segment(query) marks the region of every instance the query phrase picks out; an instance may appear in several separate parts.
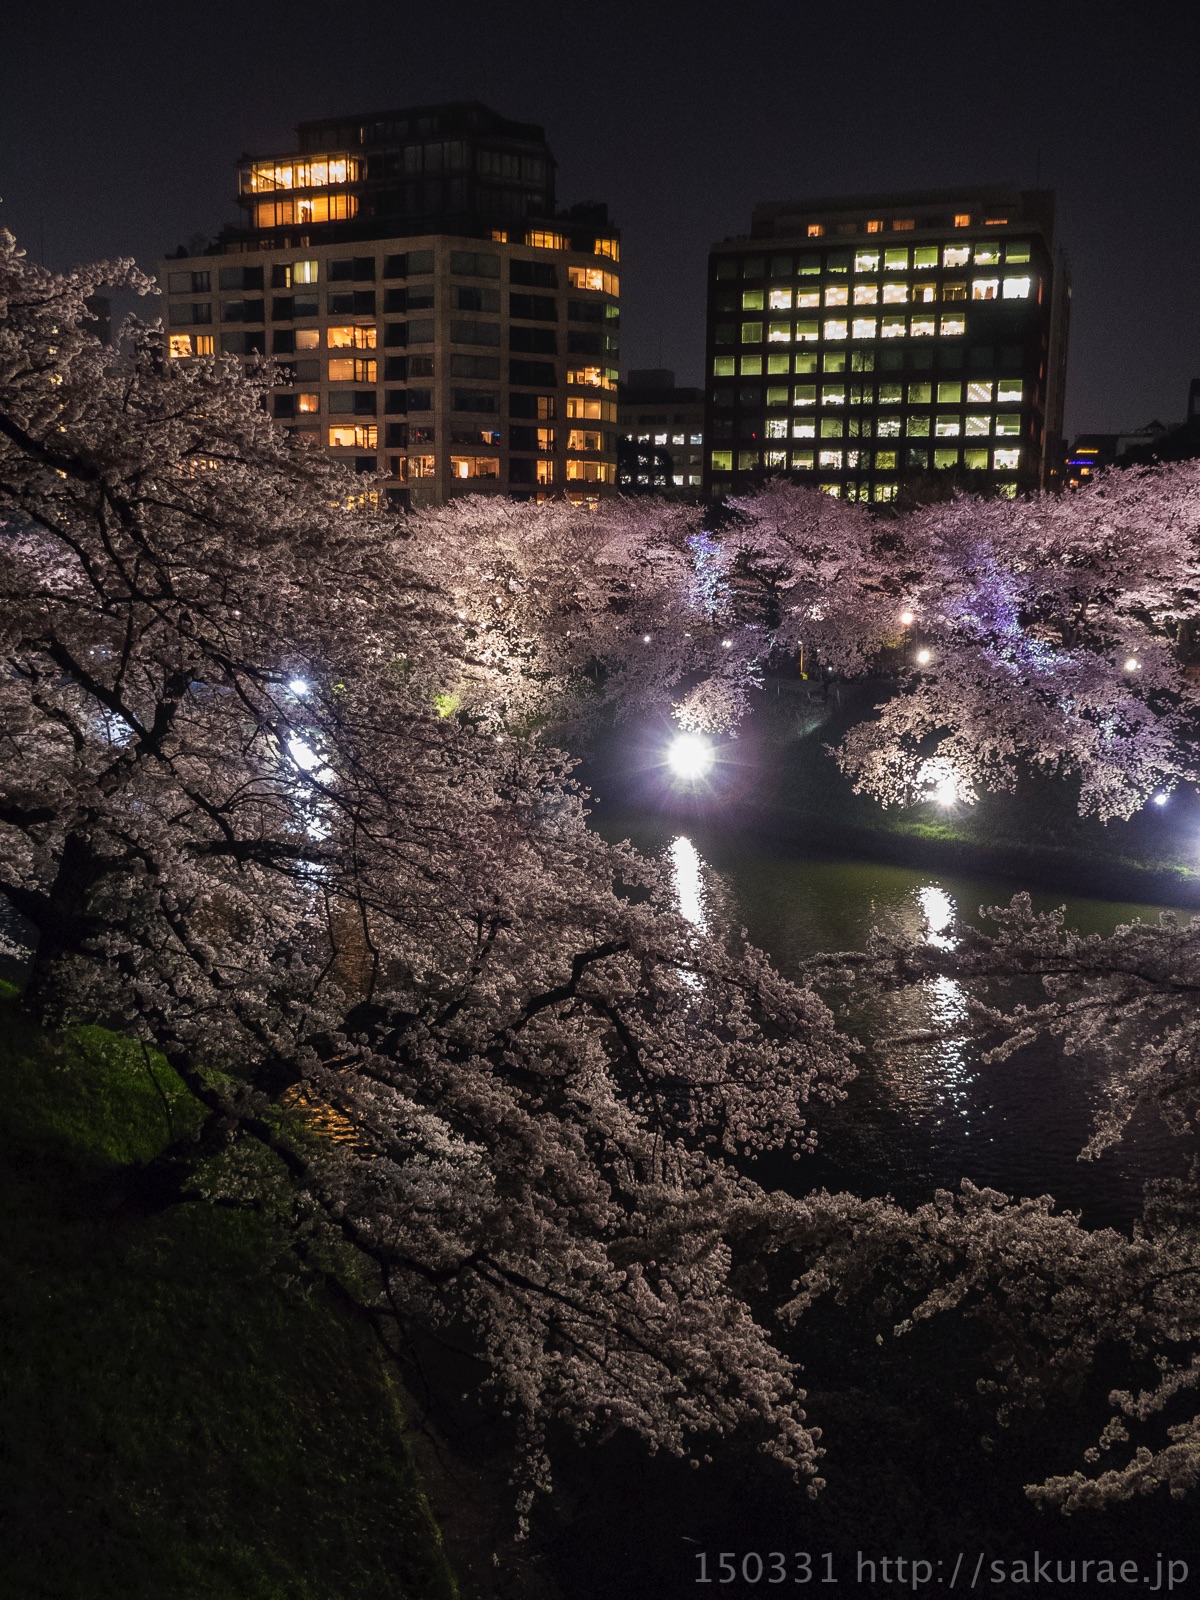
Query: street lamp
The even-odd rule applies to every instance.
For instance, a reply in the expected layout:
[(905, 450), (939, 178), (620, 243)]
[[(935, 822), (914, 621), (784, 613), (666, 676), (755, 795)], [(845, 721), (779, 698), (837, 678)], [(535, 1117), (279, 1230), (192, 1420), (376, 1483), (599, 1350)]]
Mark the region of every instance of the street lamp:
[(689, 782), (698, 781), (707, 775), (714, 763), (714, 754), (710, 742), (701, 734), (688, 732), (678, 735), (670, 744), (666, 753), (667, 764), (675, 776)]

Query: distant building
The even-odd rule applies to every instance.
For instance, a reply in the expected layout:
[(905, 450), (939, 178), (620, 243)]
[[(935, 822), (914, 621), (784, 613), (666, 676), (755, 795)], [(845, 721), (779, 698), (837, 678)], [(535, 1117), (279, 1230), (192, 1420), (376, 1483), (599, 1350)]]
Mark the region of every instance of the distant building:
[(540, 127), (509, 121), (480, 103), (462, 103), (302, 123), (296, 152), (243, 157), (237, 194), (244, 220), (202, 251), (183, 249), (160, 268), (170, 355), (183, 361), (218, 354), (278, 359), (285, 371), (271, 398), (274, 414), (293, 432), (366, 473), (384, 472), (389, 501), (402, 505), (439, 504), (458, 492), (501, 492), (523, 500), (561, 495), (586, 503), (616, 490), (619, 240), (602, 204), (556, 210), (554, 159)]
[(679, 498), (700, 499), (703, 468), (703, 434), (705, 399), (703, 388), (676, 387), (674, 372), (666, 369), (632, 370), (618, 392), (619, 446), (618, 485), (624, 493), (669, 493)]
[(1008, 493), (1060, 485), (1063, 456), (1062, 429), (1070, 298), (1068, 271), (1053, 239), (1054, 198), (1051, 192), (979, 189), (764, 204), (754, 210), (750, 234), (714, 245), (709, 264), (704, 492), (712, 497), (742, 491), (772, 475), (784, 475), (849, 499), (886, 503), (931, 475), (952, 474), (966, 486)]

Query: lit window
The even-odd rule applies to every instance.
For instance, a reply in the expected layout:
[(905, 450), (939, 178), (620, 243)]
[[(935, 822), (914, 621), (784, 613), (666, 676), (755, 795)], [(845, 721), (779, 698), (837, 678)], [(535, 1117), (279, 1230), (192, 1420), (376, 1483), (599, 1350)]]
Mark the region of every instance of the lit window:
[(619, 280), (617, 275), (598, 268), (575, 266), (569, 266), (567, 270), (570, 288), (601, 292), (615, 296), (619, 295)]
[(796, 385), (793, 392), (793, 406), (798, 408), (816, 405), (816, 385)]
[(566, 416), (570, 419), (606, 421), (616, 421), (615, 405), (611, 402), (587, 398), (570, 396), (566, 402)]
[(792, 291), (788, 289), (774, 289), (769, 292), (768, 301), (769, 308), (773, 310), (787, 310), (792, 308)]
[(615, 481), (615, 464), (590, 460), (573, 460), (569, 459), (566, 464), (566, 477), (568, 481), (601, 482), (606, 483)]
[(841, 485), (836, 483), (822, 483), (819, 487), (821, 492), (832, 498), (839, 498), (841, 495)]
[(733, 469), (732, 452), (728, 450), (713, 450), (710, 456), (712, 471), (729, 472)]
[(927, 268), (936, 267), (938, 263), (938, 247), (934, 245), (918, 245), (913, 248), (913, 268)]
[(809, 321), (798, 321), (795, 325), (795, 338), (797, 342), (815, 342), (818, 337), (818, 323), (814, 320)]
[(1020, 414), (1001, 414), (996, 417), (995, 433), (999, 436), (1016, 436), (1020, 434), (1021, 428)]
[(910, 416), (906, 422), (905, 432), (910, 437), (928, 437), (930, 433), (930, 420), (928, 416)]
[(356, 181), (362, 176), (362, 163), (343, 155), (320, 155), (303, 158), (293, 158), (284, 163), (271, 161), (256, 163), (239, 174), (241, 193), (264, 192), (326, 186)]
[(909, 250), (904, 247), (895, 247), (887, 249), (884, 253), (884, 270), (888, 272), (907, 271), (909, 262)]
[(812, 439), (816, 437), (816, 422), (808, 419), (803, 421), (794, 421), (792, 425), (792, 437), (796, 439)]
[(171, 357), (177, 359), (190, 358), (193, 353), (192, 335), (188, 334), (170, 334), (169, 351)]
[(731, 356), (716, 356), (713, 362), (713, 376), (733, 376), (735, 372), (735, 359)]
[(590, 387), (598, 387), (608, 390), (615, 390), (617, 386), (617, 374), (610, 369), (603, 369), (597, 366), (589, 366), (578, 368), (567, 368), (567, 385)]
[(822, 369), (827, 373), (842, 372), (846, 371), (846, 353), (842, 351), (825, 351), (822, 358)]
[(872, 339), (876, 337), (877, 323), (875, 318), (855, 318), (852, 324), (852, 338), (857, 339)]
[(554, 482), (555, 474), (555, 463), (551, 460), (540, 459), (535, 462), (535, 479), (538, 484), (547, 485)]
[(966, 265), (970, 258), (970, 247), (966, 245), (960, 246), (947, 245), (942, 250), (942, 265), (946, 268), (954, 268)]
[(963, 453), (963, 464), (969, 470), (986, 470), (988, 466), (988, 451), (983, 448), (966, 448)]
[(855, 253), (854, 262), (854, 272), (859, 273), (873, 273), (879, 270), (881, 257), (878, 249), (872, 250), (860, 250)]
[(765, 436), (769, 439), (782, 439), (787, 437), (787, 424), (786, 419), (768, 419), (766, 423)]
[(797, 352), (794, 358), (793, 367), (795, 373), (814, 373), (817, 369), (817, 356), (815, 352)]
[(904, 283), (884, 283), (882, 298), (884, 304), (905, 304), (908, 299), (908, 285)]
[[(548, 427), (538, 427), (536, 432), (537, 450), (543, 453), (553, 453), (555, 446), (555, 429)], [(642, 440), (648, 440), (648, 436), (643, 435)]]
[(1020, 448), (1004, 448), (993, 450), (993, 465), (998, 470), (1015, 470), (1019, 468), (1020, 462)]
[(320, 330), (316, 328), (296, 329), (295, 338), (295, 347), (297, 351), (306, 351), (318, 349), (320, 344)]
[(970, 214), (962, 213), (954, 214), (953, 222), (955, 227), (969, 227), (971, 223), (971, 218)]
[(594, 243), (593, 254), (611, 259), (615, 262), (619, 262), (620, 256), (619, 244), (617, 240), (606, 238), (597, 238)]
[(741, 451), (738, 455), (738, 471), (752, 471), (759, 463), (759, 457), (756, 452), (748, 451)]
[(934, 303), (937, 298), (937, 284), (932, 282), (913, 284), (912, 296), (914, 303), (929, 304)]
[(796, 309), (816, 309), (820, 303), (820, 296), (818, 291), (798, 290), (796, 294)]
[(965, 433), (969, 436), (985, 436), (989, 434), (991, 420), (989, 416), (985, 414), (967, 415), (965, 422)]
[(825, 230), (823, 225), (815, 223), (811, 223), (807, 225), (807, 237), (820, 237), (824, 235)]
[(328, 440), (330, 446), (373, 449), (377, 448), (378, 429), (375, 424), (344, 424), (329, 427)]
[(836, 384), (826, 384), (822, 386), (821, 399), (822, 405), (841, 406), (845, 404), (846, 396), (845, 386)]
[(331, 358), (328, 363), (328, 378), (330, 382), (341, 382), (352, 381), (360, 383), (374, 384), (377, 380), (377, 362), (372, 359), (344, 358)]
[(215, 339), (213, 335), (193, 335), (196, 356), (212, 356), (215, 352)]
[(933, 464), (935, 469), (942, 470), (951, 469), (958, 465), (959, 459), (959, 450), (950, 448), (934, 449), (933, 456)]
[(315, 392), (307, 392), (296, 395), (296, 406), (297, 412), (302, 414), (319, 412), (320, 406), (320, 395)]
[[(566, 241), (564, 236), (556, 232), (544, 230), (532, 230), (526, 233), (525, 240), (526, 246), (549, 249), (565, 249)], [(605, 253), (599, 251), (595, 253)]]
[(499, 458), (452, 455), (450, 459), (451, 463), (451, 476), (456, 479), (481, 478), (499, 478)]
[(774, 375), (785, 374), (790, 371), (790, 356), (786, 353), (769, 353), (767, 359), (767, 372)]
[[(999, 297), (999, 279), (991, 278), (985, 279), (975, 278), (972, 283), (971, 296), (973, 300), (993, 300)], [(1011, 279), (1006, 281), (1006, 290), (1008, 282), (1018, 282), (1022, 280)]]
[(809, 450), (793, 451), (791, 457), (791, 465), (794, 470), (812, 470), (814, 466), (814, 452)]
[(877, 470), (895, 470), (897, 465), (897, 455), (895, 451), (876, 451), (875, 460), (875, 466)]
[(373, 325), (339, 326), (329, 327), (327, 331), (327, 346), (332, 349), (375, 349), (377, 345), (377, 328)]
[(792, 325), (790, 321), (781, 319), (771, 321), (768, 325), (768, 342), (790, 342), (792, 337)]
[(894, 484), (878, 484), (873, 488), (874, 499), (878, 502), (893, 501), (896, 497), (898, 487)]
[(960, 404), (962, 399), (962, 383), (956, 380), (939, 382), (937, 389), (937, 399), (939, 404)]
[(928, 382), (915, 382), (909, 384), (908, 393), (908, 401), (910, 405), (928, 405), (932, 403), (932, 385)]
[(936, 437), (943, 438), (957, 437), (960, 433), (960, 418), (956, 415), (950, 416), (939, 416), (936, 420), (935, 432)]
[(820, 425), (820, 438), (842, 438), (844, 431), (844, 425), (841, 418), (831, 417), (822, 419)]
[(1020, 404), (1022, 399), (1023, 387), (1020, 379), (1000, 379), (997, 388), (997, 401), (1002, 404)]
[(743, 291), (742, 300), (742, 310), (762, 310), (764, 306), (764, 293), (760, 290)]
[(877, 424), (876, 435), (880, 438), (896, 438), (900, 436), (900, 417), (891, 417), (880, 419)]
[(865, 231), (869, 234), (879, 233), (883, 231), (883, 224), (882, 220), (877, 219), (867, 220)]
[(911, 336), (915, 338), (920, 337), (926, 337), (934, 335), (936, 330), (935, 318), (914, 315), (911, 320), (910, 328)]
[(821, 450), (818, 455), (819, 466), (823, 469), (841, 470), (843, 463), (843, 453), (839, 450)]
[[(766, 395), (766, 402), (768, 406), (786, 406), (788, 402), (788, 387), (779, 385), (772, 385), (767, 388)], [(683, 443), (682, 436), (678, 442)]]
[(761, 376), (763, 368), (761, 355), (741, 357), (739, 367), (740, 373), (745, 376)]
[(965, 281), (944, 282), (942, 290), (942, 300), (947, 301), (965, 301), (968, 296), (967, 285)]
[(942, 317), (940, 325), (940, 333), (945, 336), (963, 336), (966, 330), (965, 318), (960, 315), (956, 316)]
[(1005, 264), (1018, 264), (1030, 262), (1031, 257), (1030, 245), (1028, 241), (1012, 241), (1007, 244), (1005, 250)]
[(1001, 257), (1000, 247), (998, 243), (976, 244), (974, 255), (975, 265), (994, 265), (999, 264)]
[(825, 294), (825, 306), (847, 306), (849, 291), (845, 285), (831, 285), (826, 287)]
[(992, 398), (993, 384), (989, 381), (975, 381), (967, 382), (967, 401), (971, 404), (989, 404)]
[(787, 455), (785, 451), (774, 450), (765, 452), (765, 466), (769, 469), (786, 469), (787, 463)]
[[(601, 432), (581, 429), (572, 429), (568, 431), (567, 446), (568, 451), (600, 451), (602, 447), (602, 437)], [(664, 444), (666, 435), (661, 437)]]
[(689, 444), (693, 446), (700, 446), (703, 442), (703, 437), (701, 433), (697, 433), (689, 435)]
[(254, 208), (256, 226), (268, 228), (289, 225), (346, 220), (358, 214), (358, 196), (341, 193), (278, 201), (258, 202)]
[(882, 383), (879, 387), (878, 397), (880, 405), (901, 403), (902, 391), (900, 383)]
[(1032, 285), (1032, 279), (1028, 276), (1009, 276), (1004, 278), (1003, 287), (1003, 299), (1023, 299), (1029, 296)]
[(829, 340), (845, 340), (848, 336), (848, 323), (844, 320), (831, 319), (824, 322), (824, 339)]
[(856, 306), (861, 305), (874, 305), (878, 302), (879, 296), (878, 286), (874, 284), (858, 284), (854, 286), (853, 302)]
[(319, 263), (315, 260), (306, 260), (293, 263), (290, 269), (290, 282), (288, 286), (317, 284), (319, 276)]
[(758, 343), (763, 341), (763, 322), (744, 322), (741, 326), (741, 343)]
[(886, 314), (882, 319), (880, 332), (882, 338), (893, 338), (906, 336), (906, 319), (904, 314)]

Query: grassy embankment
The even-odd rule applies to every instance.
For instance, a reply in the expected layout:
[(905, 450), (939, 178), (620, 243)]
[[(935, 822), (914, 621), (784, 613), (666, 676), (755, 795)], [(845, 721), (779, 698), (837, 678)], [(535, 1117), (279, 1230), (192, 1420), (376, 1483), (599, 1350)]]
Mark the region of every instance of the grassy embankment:
[(0, 1410), (7, 1447), (0, 1455), (0, 1591), (22, 1599), (159, 1600), (451, 1600), (457, 1591), (413, 1463), (400, 1393), (371, 1335), (320, 1287), (290, 1282), (281, 1261), (282, 1233), (268, 1215), (221, 1207), (197, 1198), (149, 1212), (131, 1203), (125, 1176), (197, 1119), (198, 1106), (163, 1061), (101, 1029), (75, 1028), (54, 1037), (32, 1025), (5, 984), (0, 987), (0, 1090), (5, 1110), (0, 1135), (0, 1266), (6, 1286), (0, 1330)]

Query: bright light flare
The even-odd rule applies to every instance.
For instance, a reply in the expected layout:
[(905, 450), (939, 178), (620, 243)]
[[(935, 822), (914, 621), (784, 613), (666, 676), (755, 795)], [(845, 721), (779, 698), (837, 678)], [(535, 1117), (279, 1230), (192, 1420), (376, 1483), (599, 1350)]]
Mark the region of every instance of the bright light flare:
[(928, 649), (920, 649), (916, 655), (916, 660), (918, 664), (923, 666), (928, 664), (932, 659), (932, 652)]
[(953, 806), (958, 801), (958, 785), (953, 777), (944, 777), (937, 782), (932, 793), (933, 800), (939, 805), (945, 807)]
[(684, 733), (677, 736), (669, 746), (666, 755), (667, 764), (676, 776), (687, 781), (697, 781), (707, 775), (714, 763), (714, 754), (711, 744), (703, 735), (696, 733)]
[(912, 610), (906, 609), (899, 614), (899, 620), (902, 626), (909, 627), (915, 622), (915, 615)]
[(1140, 670), (1141, 663), (1134, 655), (1126, 658), (1123, 664), (1123, 670), (1127, 673), (1132, 673)]
[(287, 686), (290, 692), (295, 696), (301, 698), (305, 697), (310, 691), (310, 687), (307, 682), (298, 678), (289, 681)]
[(1169, 800), (1169, 795), (1163, 791), (1155, 794), (1152, 798), (1153, 803), (1157, 806), (1161, 807), (1166, 805)]

